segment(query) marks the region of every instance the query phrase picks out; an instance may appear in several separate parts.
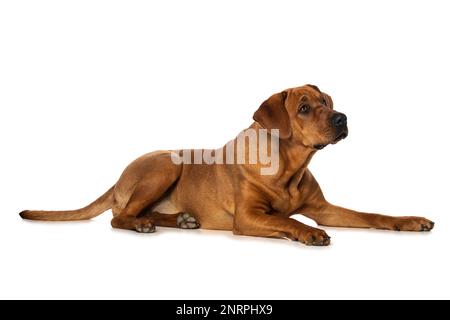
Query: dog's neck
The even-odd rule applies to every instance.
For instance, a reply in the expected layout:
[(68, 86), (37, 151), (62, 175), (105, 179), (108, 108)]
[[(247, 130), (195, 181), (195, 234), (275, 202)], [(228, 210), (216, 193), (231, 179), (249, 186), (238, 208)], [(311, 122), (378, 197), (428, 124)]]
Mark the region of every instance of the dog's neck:
[[(290, 139), (280, 139), (279, 147), (280, 151), (280, 163), (279, 178), (281, 183), (288, 184), (292, 184), (296, 187), (300, 183), (301, 179), (309, 164), (312, 158), (316, 152), (316, 150), (293, 141)], [(284, 166), (284, 169), (281, 168)]]
[[(313, 156), (317, 150), (297, 142), (290, 138), (291, 139), (279, 139), (279, 168), (277, 172), (274, 176), (277, 184), (289, 185), (289, 187), (297, 187), (300, 182), (307, 167)], [(256, 122), (249, 127), (258, 130), (263, 128)]]

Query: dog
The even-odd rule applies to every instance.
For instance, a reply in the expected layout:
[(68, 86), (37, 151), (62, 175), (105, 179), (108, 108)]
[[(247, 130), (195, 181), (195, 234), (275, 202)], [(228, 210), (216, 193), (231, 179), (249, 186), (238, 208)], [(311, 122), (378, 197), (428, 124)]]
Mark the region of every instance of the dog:
[[(260, 174), (268, 163), (245, 161), (239, 161), (237, 153), (247, 159), (252, 158), (250, 140), (245, 138), (242, 144), (236, 138), (222, 148), (215, 150), (202, 150), (220, 160), (213, 163), (193, 163), (182, 159), (193, 160), (187, 149), (181, 152), (160, 151), (147, 154), (133, 161), (124, 171), (115, 185), (93, 203), (79, 210), (65, 211), (24, 211), (19, 214), (23, 219), (54, 221), (67, 221), (91, 219), (111, 208), (113, 214), (112, 227), (146, 233), (154, 232), (156, 226), (195, 229), (199, 228), (231, 231), (237, 235), (283, 238), (301, 242), (306, 245), (325, 246), (330, 244), (330, 238), (324, 230), (303, 224), (290, 216), (301, 213), (321, 226), (358, 228), (370, 228), (401, 231), (431, 231), (435, 223), (422, 217), (397, 217), (359, 212), (336, 206), (327, 202), (318, 183), (308, 168), (308, 164), (317, 151), (346, 138), (348, 134), (347, 117), (342, 113), (335, 111), (331, 97), (312, 84), (288, 89), (273, 95), (263, 102), (253, 116), (254, 122), (241, 133), (248, 138), (254, 134), (267, 133), (275, 142), (268, 148), (272, 155), (278, 155), (277, 166), (272, 174)], [(269, 146), (261, 140), (252, 145), (257, 152)], [(224, 163), (225, 153), (234, 163)]]

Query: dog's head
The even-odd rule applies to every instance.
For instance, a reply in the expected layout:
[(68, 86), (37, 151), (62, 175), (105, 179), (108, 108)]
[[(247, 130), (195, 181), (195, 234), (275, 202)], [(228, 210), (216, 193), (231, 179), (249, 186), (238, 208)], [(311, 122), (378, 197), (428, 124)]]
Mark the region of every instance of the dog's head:
[(306, 86), (288, 89), (273, 95), (263, 103), (255, 113), (253, 119), (265, 129), (279, 129), (279, 133), (280, 139), (292, 139), (293, 141), (314, 149), (321, 149), (329, 144), (333, 144), (347, 137), (348, 133), (347, 123), (347, 119), (345, 115), (334, 110), (333, 107), (333, 101), (329, 95), (320, 91), (319, 88), (313, 85), (304, 85)]

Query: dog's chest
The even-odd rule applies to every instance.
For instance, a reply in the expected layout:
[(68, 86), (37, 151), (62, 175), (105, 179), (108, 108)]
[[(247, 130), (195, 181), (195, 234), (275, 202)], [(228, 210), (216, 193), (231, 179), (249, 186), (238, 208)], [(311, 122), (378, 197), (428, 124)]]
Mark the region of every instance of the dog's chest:
[(305, 198), (302, 191), (301, 187), (301, 181), (306, 170), (302, 170), (295, 175), (284, 187), (278, 188), (272, 193), (276, 195), (273, 199), (271, 204), (273, 209), (280, 213), (286, 214), (291, 213), (295, 211), (300, 208)]
[(273, 199), (271, 205), (274, 211), (283, 214), (287, 214), (293, 212), (301, 206), (301, 194), (299, 189), (292, 193), (289, 189), (281, 189), (276, 192), (277, 196)]

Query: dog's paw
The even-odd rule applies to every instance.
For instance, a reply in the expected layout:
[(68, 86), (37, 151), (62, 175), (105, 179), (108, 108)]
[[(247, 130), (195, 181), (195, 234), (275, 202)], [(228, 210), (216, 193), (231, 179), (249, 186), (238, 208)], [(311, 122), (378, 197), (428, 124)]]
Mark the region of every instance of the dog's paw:
[(316, 228), (310, 227), (308, 227), (308, 229), (302, 232), (298, 238), (298, 240), (306, 245), (311, 246), (326, 246), (330, 245), (330, 238), (325, 231)]
[(140, 233), (152, 233), (156, 231), (155, 227), (151, 222), (145, 221), (139, 221), (141, 222), (137, 222), (135, 226), (135, 230)]
[(395, 224), (393, 229), (397, 231), (418, 231), (416, 232), (425, 231), (431, 231), (434, 227), (434, 222), (422, 217), (399, 217), (398, 220)]
[(191, 215), (187, 213), (179, 213), (177, 219), (177, 225), (179, 228), (186, 229), (197, 229), (201, 226), (200, 225), (195, 218)]

